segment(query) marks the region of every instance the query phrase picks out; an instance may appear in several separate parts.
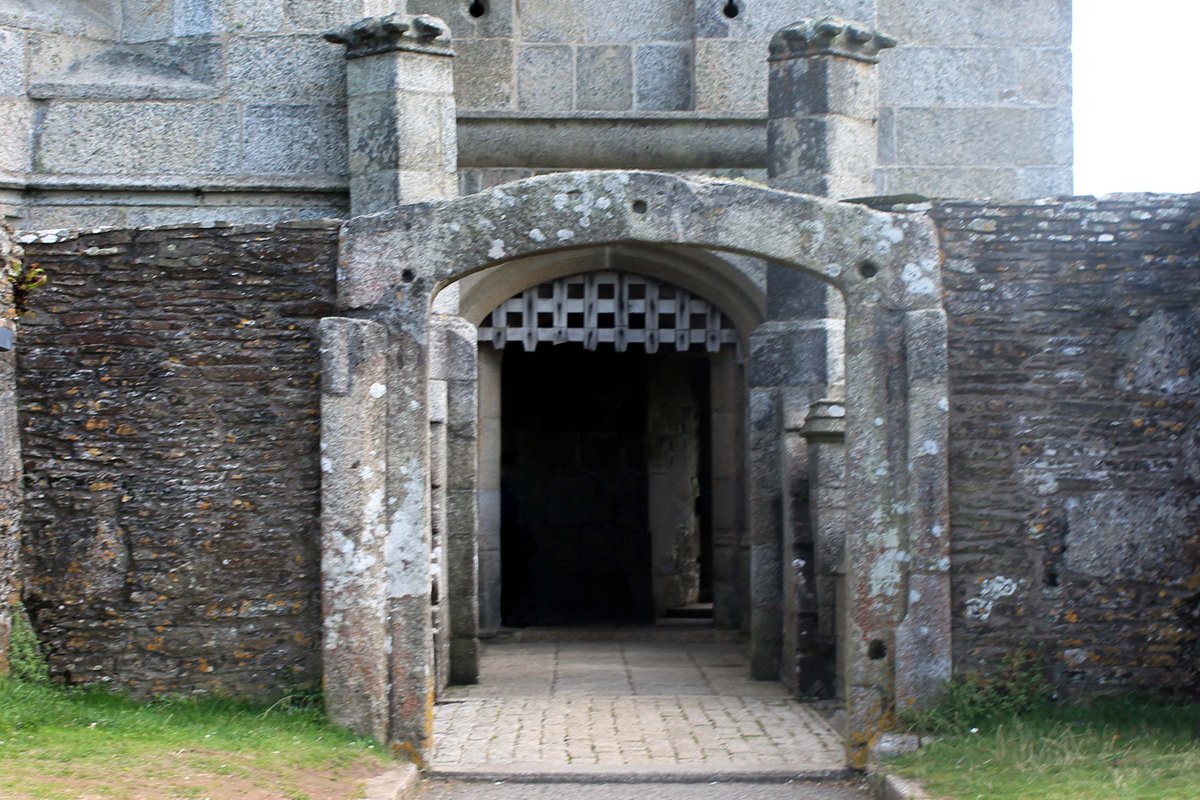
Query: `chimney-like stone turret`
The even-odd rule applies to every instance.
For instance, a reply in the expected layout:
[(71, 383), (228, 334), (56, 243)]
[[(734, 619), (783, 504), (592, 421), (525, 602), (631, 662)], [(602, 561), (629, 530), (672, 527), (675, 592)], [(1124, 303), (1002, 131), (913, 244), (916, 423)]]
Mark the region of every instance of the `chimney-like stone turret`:
[(896, 39), (836, 17), (802, 20), (777, 32), (770, 43), (769, 78), (768, 169), (772, 185), (784, 190), (842, 199), (877, 194), (874, 178), (877, 156), (876, 120), (879, 101), (877, 65), (879, 51), (896, 45)]
[(351, 214), (356, 216), (390, 209), (402, 204), (453, 197), (457, 194), (457, 139), (450, 31), (443, 21), (433, 16), (394, 14), (366, 19), (326, 34), (326, 40), (346, 46)]

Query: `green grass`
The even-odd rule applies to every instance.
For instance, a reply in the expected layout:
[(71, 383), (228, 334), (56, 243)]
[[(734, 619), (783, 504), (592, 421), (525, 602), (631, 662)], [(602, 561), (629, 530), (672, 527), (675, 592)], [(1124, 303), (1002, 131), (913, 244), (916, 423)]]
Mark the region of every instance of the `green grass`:
[(1169, 704), (1139, 696), (1098, 699), (1089, 704), (1044, 707), (985, 723), (985, 727), (949, 735), (888, 764), (899, 775), (918, 779), (932, 794), (955, 800), (1017, 800), (1197, 800), (1200, 796), (1200, 704)]
[[(109, 692), (67, 690), (46, 685), (0, 678), (0, 798), (105, 796), (120, 797), (146, 797), (279, 797), (354, 796), (358, 778), (385, 770), (389, 763), (376, 744), (331, 725), (318, 709), (281, 703), (268, 708), (227, 700), (166, 700), (143, 704)], [(341, 795), (343, 782), (351, 788)]]

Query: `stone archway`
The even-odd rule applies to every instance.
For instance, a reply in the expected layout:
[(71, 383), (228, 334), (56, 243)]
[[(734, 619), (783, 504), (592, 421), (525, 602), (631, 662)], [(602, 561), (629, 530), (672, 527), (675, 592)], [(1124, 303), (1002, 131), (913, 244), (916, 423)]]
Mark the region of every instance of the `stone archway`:
[[(757, 257), (811, 274), (841, 290), (846, 305), (847, 481), (846, 601), (840, 627), (844, 657), (840, 677), (847, 706), (850, 762), (862, 763), (865, 747), (896, 706), (920, 701), (950, 672), (948, 558), (946, 334), (937, 241), (927, 220), (735, 183), (638, 172), (587, 172), (542, 176), (463, 198), (404, 206), (393, 212), (353, 219), (343, 227), (338, 300), (344, 317), (323, 320), (323, 573), (326, 692), (334, 719), (418, 754), (428, 745), (432, 699), (429, 609), (428, 359), (431, 299), (440, 288), (508, 260), (586, 247), (638, 244), (720, 251)], [(778, 582), (778, 544), (755, 541), (750, 572), (767, 588)]]

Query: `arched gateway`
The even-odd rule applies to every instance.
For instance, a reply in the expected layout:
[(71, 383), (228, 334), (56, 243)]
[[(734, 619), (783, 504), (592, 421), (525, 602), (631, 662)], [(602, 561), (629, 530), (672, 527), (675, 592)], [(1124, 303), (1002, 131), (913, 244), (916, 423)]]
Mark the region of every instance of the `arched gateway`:
[[(937, 241), (928, 220), (732, 182), (622, 171), (565, 173), (529, 179), (463, 198), (401, 206), (395, 211), (352, 219), (343, 229), (338, 296), (342, 316), (321, 322), (324, 379), (322, 404), (324, 661), (327, 703), (336, 720), (418, 754), (428, 746), (435, 680), (432, 654), (430, 448), (430, 353), (440, 325), (431, 305), (439, 290), (479, 271), (527, 258), (586, 248), (655, 247), (695, 253), (694, 270), (706, 271), (705, 252), (745, 255), (806, 273), (838, 289), (845, 301), (846, 449), (845, 599), (839, 613), (840, 681), (847, 708), (852, 762), (891, 710), (919, 700), (949, 674), (946, 332)], [(777, 624), (782, 564), (780, 541), (750, 533), (750, 611), (767, 622), (751, 625), (752, 649), (778, 648)], [(473, 561), (450, 554), (449, 578), (474, 585)], [(454, 633), (469, 660), (470, 643)], [(474, 463), (460, 462), (471, 481)], [(456, 337), (469, 338), (460, 319)]]

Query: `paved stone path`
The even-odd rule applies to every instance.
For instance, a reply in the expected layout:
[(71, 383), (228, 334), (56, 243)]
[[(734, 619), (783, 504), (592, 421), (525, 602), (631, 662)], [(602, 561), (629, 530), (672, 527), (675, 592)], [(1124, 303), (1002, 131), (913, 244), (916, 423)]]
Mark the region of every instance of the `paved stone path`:
[(850, 783), (818, 784), (795, 781), (790, 782), (658, 784), (637, 783), (625, 784), (600, 783), (596, 784), (564, 783), (547, 784), (438, 781), (432, 781), (424, 789), (421, 800), (645, 800), (650, 797), (656, 800), (868, 800), (872, 796), (861, 785)]
[(843, 775), (844, 755), (838, 736), (818, 714), (789, 698), (780, 683), (749, 681), (748, 667), (737, 645), (709, 643), (624, 642), (554, 642), (485, 644), (479, 686), (450, 688), (435, 710), (435, 751), (430, 764), (433, 776), (483, 778), (584, 774), (626, 781), (649, 775), (722, 779), (772, 779), (832, 777)]

